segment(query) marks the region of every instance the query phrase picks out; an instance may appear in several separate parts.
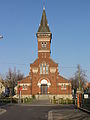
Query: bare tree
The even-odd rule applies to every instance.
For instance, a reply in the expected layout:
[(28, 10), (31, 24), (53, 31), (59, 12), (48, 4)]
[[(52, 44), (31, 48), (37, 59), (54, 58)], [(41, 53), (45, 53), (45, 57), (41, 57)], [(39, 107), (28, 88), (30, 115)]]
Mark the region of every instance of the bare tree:
[(85, 70), (81, 70), (83, 69), (79, 66), (81, 65), (77, 65), (77, 71), (75, 72), (74, 77), (71, 78), (72, 88), (72, 89), (76, 89), (77, 91), (77, 87), (78, 88), (81, 87), (79, 88), (84, 88), (86, 84), (87, 80), (87, 76)]
[(15, 67), (13, 72), (11, 69), (12, 68), (9, 68), (8, 73), (6, 75), (5, 84), (8, 89), (9, 87), (10, 93), (10, 95), (14, 95), (14, 88), (17, 84), (17, 80), (18, 81), (22, 80), (24, 76), (19, 70), (17, 72)]

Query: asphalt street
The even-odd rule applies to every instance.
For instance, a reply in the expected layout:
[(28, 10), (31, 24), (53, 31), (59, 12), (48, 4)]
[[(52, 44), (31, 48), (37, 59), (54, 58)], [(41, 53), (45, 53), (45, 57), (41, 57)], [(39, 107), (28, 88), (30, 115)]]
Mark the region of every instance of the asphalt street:
[[(8, 105), (10, 106), (6, 106), (3, 108), (7, 110), (7, 112), (3, 113), (5, 114), (0, 115), (0, 120), (60, 120), (60, 115), (61, 113), (61, 118), (66, 115), (72, 114), (70, 115), (72, 116), (76, 116), (75, 120), (90, 120), (89, 118), (90, 116), (89, 114), (83, 112), (76, 109), (73, 109), (75, 108), (71, 105), (67, 105), (63, 106), (65, 105), (55, 106), (30, 106), (26, 105), (28, 106), (22, 105), (24, 106), (20, 105)], [(48, 115), (49, 111), (51, 113), (53, 113), (53, 118), (49, 116), (48, 117), (49, 113)], [(67, 117), (67, 119), (68, 120), (69, 120), (69, 119), (67, 116), (65, 119), (66, 120)], [(72, 118), (70, 119), (72, 120), (74, 119)], [(83, 118), (82, 116), (83, 114)], [(62, 120), (64, 120), (63, 118)]]

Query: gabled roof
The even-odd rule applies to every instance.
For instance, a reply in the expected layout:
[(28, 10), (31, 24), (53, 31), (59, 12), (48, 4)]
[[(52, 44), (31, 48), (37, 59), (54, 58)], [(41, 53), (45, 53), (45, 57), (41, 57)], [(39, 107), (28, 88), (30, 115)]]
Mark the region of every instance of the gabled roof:
[(41, 59), (37, 59), (31, 64), (29, 65), (33, 67), (38, 67), (39, 64), (44, 62), (44, 61), (50, 65), (52, 67), (57, 67), (59, 65), (50, 58), (45, 58), (47, 59), (43, 58)]
[[(22, 83), (31, 83), (30, 76), (28, 76), (24, 78), (20, 81), (20, 85)], [(19, 85), (19, 82), (18, 83)]]
[(50, 32), (50, 31), (47, 20), (45, 9), (43, 9), (43, 11), (41, 21), (38, 31), (39, 32), (41, 33)]
[(72, 83), (67, 79), (65, 78), (60, 75), (58, 75), (58, 82), (63, 83)]

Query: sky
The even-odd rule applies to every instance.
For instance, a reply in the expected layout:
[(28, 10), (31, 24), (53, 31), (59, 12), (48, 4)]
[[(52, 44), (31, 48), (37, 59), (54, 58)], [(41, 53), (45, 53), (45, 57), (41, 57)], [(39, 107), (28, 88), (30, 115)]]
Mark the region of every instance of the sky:
[[(68, 79), (74, 76), (74, 74), (77, 69), (77, 65), (80, 64), (81, 68), (86, 71), (88, 81), (90, 81), (90, 0), (45, 0), (45, 8), (49, 26), (52, 33), (51, 50), (51, 58), (57, 62), (59, 66), (59, 70), (60, 74)], [(10, 67), (13, 70), (15, 66), (17, 70), (19, 69), (26, 77), (29, 73), (30, 69), (30, 63), (33, 63), (34, 61), (37, 57), (37, 39), (36, 35), (41, 19), (43, 8), (43, 0), (0, 0), (0, 35), (3, 35), (3, 39), (0, 39), (0, 73), (1, 75), (5, 75)]]

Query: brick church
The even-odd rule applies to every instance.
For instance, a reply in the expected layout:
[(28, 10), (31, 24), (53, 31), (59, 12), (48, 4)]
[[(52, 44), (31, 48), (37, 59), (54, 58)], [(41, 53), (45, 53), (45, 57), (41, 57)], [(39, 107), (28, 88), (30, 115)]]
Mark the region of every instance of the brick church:
[(21, 86), (21, 94), (22, 98), (27, 97), (32, 97), (30, 96), (35, 95), (36, 97), (40, 95), (48, 95), (50, 97), (57, 96), (55, 97), (62, 98), (68, 98), (72, 99), (72, 94), (71, 85), (70, 81), (61, 76), (58, 71), (58, 64), (54, 61), (53, 60), (50, 56), (50, 46), (52, 37), (52, 33), (51, 32), (48, 24), (46, 15), (45, 10), (44, 8), (43, 11), (41, 20), (36, 36), (37, 36), (38, 48), (38, 58), (31, 64), (30, 65), (30, 70), (29, 75), (19, 82), (18, 81), (17, 90), (17, 97), (19, 93), (19, 89)]

